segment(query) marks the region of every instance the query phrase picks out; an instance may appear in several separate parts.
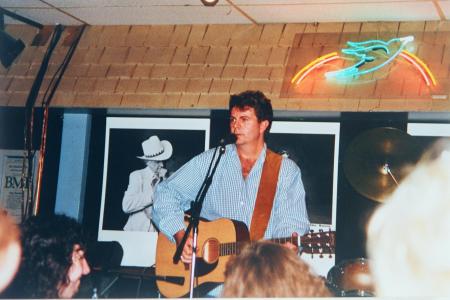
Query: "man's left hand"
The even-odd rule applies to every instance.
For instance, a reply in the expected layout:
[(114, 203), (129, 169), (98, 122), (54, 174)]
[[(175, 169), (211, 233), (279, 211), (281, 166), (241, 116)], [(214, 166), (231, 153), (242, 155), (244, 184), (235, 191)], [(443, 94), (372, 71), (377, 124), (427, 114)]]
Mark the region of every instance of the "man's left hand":
[[(290, 242), (286, 242), (286, 243), (282, 245), (287, 248), (292, 250), (297, 253), (298, 251), (298, 247), (297, 245)], [(298, 236), (298, 235), (295, 231), (292, 235), (292, 239), (296, 239)]]

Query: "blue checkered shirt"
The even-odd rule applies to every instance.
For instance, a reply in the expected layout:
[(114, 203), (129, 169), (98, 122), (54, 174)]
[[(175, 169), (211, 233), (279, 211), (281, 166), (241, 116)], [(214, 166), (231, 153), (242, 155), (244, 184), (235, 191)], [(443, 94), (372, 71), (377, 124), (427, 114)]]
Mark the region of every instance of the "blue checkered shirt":
[[(226, 149), (218, 166), (211, 185), (206, 195), (200, 217), (210, 220), (225, 218), (241, 221), (250, 227), (253, 211), (266, 154), (266, 145), (245, 180), (242, 174), (241, 166), (235, 144), (226, 145)], [(195, 199), (205, 177), (215, 150), (211, 149), (195, 157), (184, 165), (166, 180), (159, 183), (156, 189), (153, 207), (153, 221), (160, 230), (174, 242), (173, 235), (180, 230), (185, 229), (184, 218), (184, 212), (190, 208), (191, 201)], [(309, 224), (305, 201), (305, 193), (299, 168), (290, 158), (283, 158), (280, 170), (274, 202), (268, 225), (264, 237), (265, 239), (283, 237), (289, 237), (294, 231), (301, 235), (309, 231)]]

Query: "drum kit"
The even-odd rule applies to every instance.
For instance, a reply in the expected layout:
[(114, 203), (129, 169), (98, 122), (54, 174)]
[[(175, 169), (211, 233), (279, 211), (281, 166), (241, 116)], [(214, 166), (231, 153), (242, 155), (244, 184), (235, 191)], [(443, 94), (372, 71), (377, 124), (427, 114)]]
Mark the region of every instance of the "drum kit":
[(349, 297), (366, 297), (375, 296), (375, 292), (374, 285), (369, 266), (370, 265), (369, 260), (362, 258), (357, 258), (355, 259), (345, 260), (331, 268), (327, 275), (327, 284), (330, 289), (336, 296)]
[[(344, 172), (351, 186), (359, 193), (369, 199), (379, 202), (384, 202), (387, 196), (391, 194), (396, 187), (407, 174), (410, 169), (419, 159), (422, 154), (422, 147), (413, 137), (398, 129), (389, 127), (383, 127), (366, 131), (356, 137), (349, 146), (343, 161)], [(370, 270), (370, 261), (365, 258), (356, 258), (343, 261), (331, 268), (327, 275), (326, 282), (331, 291), (337, 296), (350, 297), (360, 297), (375, 296), (374, 282)]]

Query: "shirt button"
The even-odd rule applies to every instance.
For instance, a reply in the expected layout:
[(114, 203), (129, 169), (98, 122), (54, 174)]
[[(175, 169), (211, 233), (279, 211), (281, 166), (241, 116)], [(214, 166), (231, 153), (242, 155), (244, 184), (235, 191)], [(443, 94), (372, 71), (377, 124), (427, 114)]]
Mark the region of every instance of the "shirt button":
[(241, 206), (244, 205), (244, 202), (242, 201), (240, 201)]

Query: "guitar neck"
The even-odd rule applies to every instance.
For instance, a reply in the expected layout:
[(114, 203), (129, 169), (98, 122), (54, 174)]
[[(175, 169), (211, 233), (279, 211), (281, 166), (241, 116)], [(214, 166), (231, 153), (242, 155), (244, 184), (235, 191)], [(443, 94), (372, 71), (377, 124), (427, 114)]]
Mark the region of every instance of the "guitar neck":
[(270, 239), (270, 241), (275, 243), (282, 244), (289, 242), (295, 245), (299, 245), (299, 238), (301, 237), (294, 237), (290, 236), (292, 237), (286, 237)]
[[(254, 243), (254, 241), (243, 241), (241, 242), (237, 241), (239, 242), (221, 243), (220, 244), (220, 256), (235, 255), (239, 254), (242, 248), (246, 245), (250, 243)], [(283, 244), (287, 242), (290, 242), (298, 246), (298, 242), (300, 237), (284, 237), (282, 238), (277, 238), (267, 240), (275, 243), (282, 244)]]
[[(268, 240), (275, 243), (283, 244), (289, 242), (293, 244), (301, 247), (301, 251), (307, 253), (314, 254), (316, 253), (321, 254), (326, 253), (330, 254), (334, 253), (335, 241), (335, 232), (330, 230), (331, 231), (325, 231), (319, 230), (319, 232), (311, 232), (306, 234), (302, 236), (278, 238)], [(220, 256), (233, 255), (239, 254), (244, 245), (253, 242), (243, 241), (237, 241), (239, 242), (221, 243), (220, 246)]]

